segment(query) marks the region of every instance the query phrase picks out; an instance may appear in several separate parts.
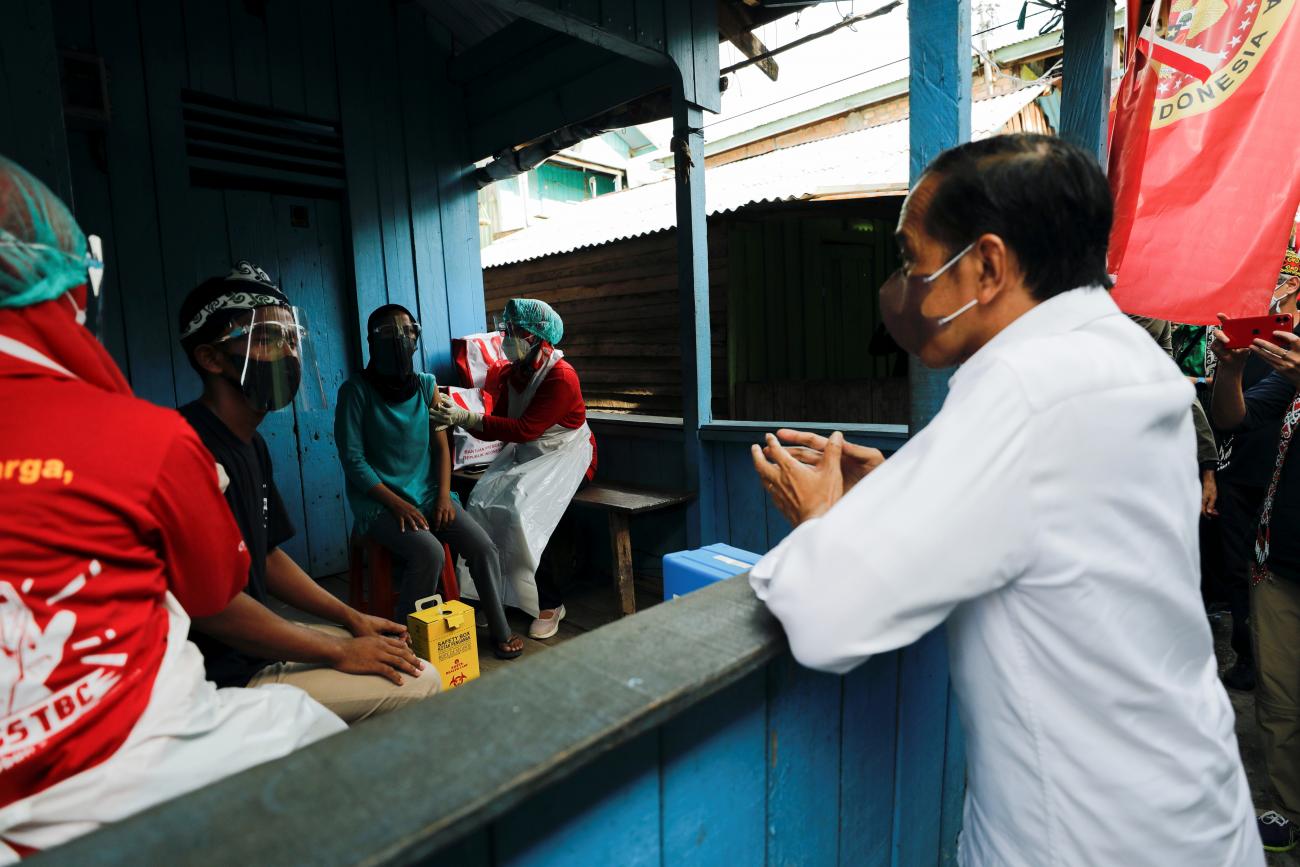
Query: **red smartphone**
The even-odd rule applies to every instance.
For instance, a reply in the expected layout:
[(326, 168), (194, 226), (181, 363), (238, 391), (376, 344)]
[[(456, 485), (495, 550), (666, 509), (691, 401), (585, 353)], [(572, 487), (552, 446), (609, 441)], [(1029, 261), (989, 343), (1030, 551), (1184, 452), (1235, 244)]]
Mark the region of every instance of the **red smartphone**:
[(1228, 340), (1228, 345), (1234, 349), (1250, 347), (1254, 340), (1261, 338), (1270, 342), (1275, 342), (1274, 331), (1292, 331), (1294, 326), (1292, 314), (1287, 313), (1229, 319), (1223, 322), (1221, 328)]

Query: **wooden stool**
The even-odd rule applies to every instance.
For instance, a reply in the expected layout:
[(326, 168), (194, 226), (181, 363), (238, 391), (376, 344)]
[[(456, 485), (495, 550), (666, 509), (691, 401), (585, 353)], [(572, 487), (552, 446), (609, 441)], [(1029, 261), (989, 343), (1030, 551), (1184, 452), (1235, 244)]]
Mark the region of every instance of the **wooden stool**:
[[(385, 547), (367, 537), (354, 536), (350, 543), (349, 561), (350, 605), (354, 609), (370, 615), (391, 618), (396, 610), (399, 594), (393, 589), (392, 572), (392, 555)], [(446, 601), (458, 600), (460, 596), (453, 558), (449, 546), (443, 543), (444, 565), (441, 577), (442, 590), (441, 594)], [(367, 582), (367, 563), (369, 574)]]

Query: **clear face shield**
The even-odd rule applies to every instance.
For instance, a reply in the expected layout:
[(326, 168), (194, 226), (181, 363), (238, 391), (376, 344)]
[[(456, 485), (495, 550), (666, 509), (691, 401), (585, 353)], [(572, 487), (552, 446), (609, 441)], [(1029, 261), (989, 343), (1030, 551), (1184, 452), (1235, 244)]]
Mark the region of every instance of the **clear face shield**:
[(225, 335), (214, 342), (229, 358), (234, 368), (234, 379), (254, 409), (268, 412), (281, 409), (292, 403), (304, 411), (319, 411), (329, 408), (305, 316), (299, 307), (265, 306), (256, 308), (235, 320)]
[(98, 338), (102, 335), (103, 314), (104, 304), (101, 291), (105, 268), (102, 239), (97, 235), (92, 234), (87, 237), (89, 252), (89, 259), (87, 264), (88, 280), (87, 304), (83, 316), (78, 317), (85, 320), (81, 322)]
[(525, 329), (508, 321), (503, 314), (496, 314), (494, 318), (495, 329), (502, 334), (502, 352), (509, 361), (514, 362), (525, 359), (534, 348), (537, 342), (535, 336)]
[(415, 372), (414, 356), (422, 331), (420, 324), (403, 313), (398, 312), (375, 324), (367, 336), (371, 365), (379, 374), (397, 378), (407, 378)]

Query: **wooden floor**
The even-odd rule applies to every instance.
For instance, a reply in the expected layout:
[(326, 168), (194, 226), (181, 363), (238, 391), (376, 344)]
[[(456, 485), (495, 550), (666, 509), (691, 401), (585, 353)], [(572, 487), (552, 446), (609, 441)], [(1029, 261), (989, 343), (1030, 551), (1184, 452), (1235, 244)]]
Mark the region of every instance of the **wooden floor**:
[[(611, 578), (608, 585), (583, 584), (568, 592), (565, 602), (566, 615), (556, 636), (545, 641), (537, 641), (526, 637), (532, 617), (515, 609), (507, 609), (507, 616), (512, 629), (524, 638), (525, 653), (514, 660), (498, 660), (491, 650), (490, 637), (486, 628), (478, 629), (481, 677), (536, 653), (543, 652), (561, 643), (619, 618), (619, 596)], [(639, 577), (635, 583), (638, 611), (662, 601), (662, 581), (657, 577)], [(338, 574), (321, 579), (320, 584), (344, 602), (348, 599), (348, 574)], [(288, 619), (307, 622), (322, 622), (301, 611), (273, 602), (271, 608)]]

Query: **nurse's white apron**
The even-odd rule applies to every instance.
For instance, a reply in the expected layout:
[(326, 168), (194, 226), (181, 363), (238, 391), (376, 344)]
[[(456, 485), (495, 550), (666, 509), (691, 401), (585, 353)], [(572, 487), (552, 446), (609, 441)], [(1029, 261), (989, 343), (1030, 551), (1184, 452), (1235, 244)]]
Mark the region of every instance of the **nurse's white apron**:
[[(503, 604), (517, 607), (535, 617), (540, 613), (535, 575), (542, 552), (584, 478), (592, 460), (591, 430), (585, 423), (575, 430), (555, 425), (532, 442), (507, 444), (473, 489), (466, 510), (472, 518), (480, 524), (499, 550), (503, 588), (501, 594)], [(507, 413), (512, 420), (521, 417), (542, 383), (564, 355), (556, 349), (521, 393), (509, 389)], [(479, 597), (462, 559), (457, 565), (462, 594), (475, 599)]]

